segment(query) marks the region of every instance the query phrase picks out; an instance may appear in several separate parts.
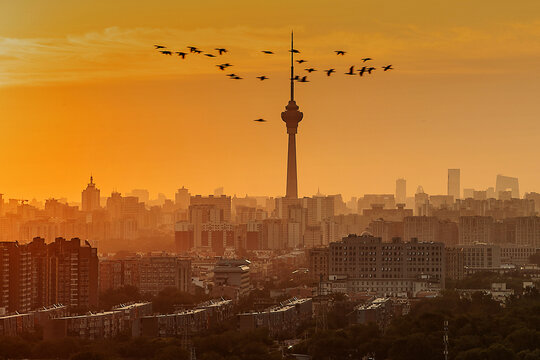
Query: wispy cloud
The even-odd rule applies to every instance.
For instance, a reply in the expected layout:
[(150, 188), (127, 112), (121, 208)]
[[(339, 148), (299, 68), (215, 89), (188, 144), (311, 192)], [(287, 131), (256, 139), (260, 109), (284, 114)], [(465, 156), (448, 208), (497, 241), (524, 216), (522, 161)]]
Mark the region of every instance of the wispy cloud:
[[(129, 29), (112, 27), (102, 31), (56, 38), (0, 38), (0, 86), (24, 84), (41, 84), (53, 82), (89, 81), (113, 78), (131, 78), (181, 76), (187, 74), (204, 74), (216, 72), (215, 65), (219, 59), (212, 59), (202, 56), (189, 56), (184, 62), (178, 56), (166, 57), (151, 48), (156, 43), (166, 45), (173, 50), (183, 49), (192, 44), (211, 52), (217, 45), (231, 48), (231, 53), (224, 57), (223, 61), (236, 63), (235, 71), (256, 71), (263, 67), (267, 72), (280, 70), (287, 59), (288, 28), (257, 28), (239, 27), (219, 30), (208, 28), (189, 31), (174, 29), (135, 28)], [(389, 23), (387, 32), (382, 30), (359, 33), (335, 32), (324, 35), (310, 35), (297, 28), (305, 56), (320, 64), (330, 64), (336, 60), (332, 52), (338, 47), (345, 47), (348, 52), (359, 56), (338, 60), (343, 62), (356, 61), (364, 54), (391, 62), (400, 62), (409, 72), (490, 72), (525, 71), (527, 66), (536, 66), (540, 53), (540, 22), (524, 24), (511, 24), (501, 25), (494, 29), (453, 28), (437, 32), (428, 32), (417, 26), (394, 26)], [(267, 48), (281, 50), (277, 56), (265, 57), (259, 51)]]

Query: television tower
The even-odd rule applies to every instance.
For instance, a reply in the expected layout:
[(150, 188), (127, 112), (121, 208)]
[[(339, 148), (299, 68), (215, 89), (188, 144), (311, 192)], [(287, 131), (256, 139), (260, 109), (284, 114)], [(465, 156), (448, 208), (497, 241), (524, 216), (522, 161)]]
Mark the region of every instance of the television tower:
[(294, 100), (294, 58), (293, 33), (291, 33), (291, 70), (290, 85), (291, 91), (290, 96), (290, 100), (287, 106), (285, 107), (286, 111), (282, 112), (281, 115), (282, 120), (286, 123), (288, 138), (288, 148), (287, 171), (286, 198), (298, 198), (297, 174), (296, 151), (296, 136), (298, 124), (303, 118), (303, 113), (299, 111), (299, 108)]

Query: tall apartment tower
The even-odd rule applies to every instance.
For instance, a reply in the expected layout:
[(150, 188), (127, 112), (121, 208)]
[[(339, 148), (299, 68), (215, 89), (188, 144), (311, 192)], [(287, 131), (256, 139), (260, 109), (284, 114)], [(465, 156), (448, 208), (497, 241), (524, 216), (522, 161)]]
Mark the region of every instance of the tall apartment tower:
[(32, 277), (31, 264), (31, 257), (25, 246), (21, 245), (17, 242), (0, 242), (0, 308), (4, 308), (8, 312), (15, 312), (13, 311), (26, 312), (31, 310), (31, 281)]
[(400, 178), (396, 180), (396, 203), (401, 204), (405, 204), (406, 202), (406, 180), (402, 178)]
[(454, 201), (455, 200), (460, 198), (460, 169), (448, 169), (448, 190), (447, 194), (454, 197)]
[(61, 303), (68, 306), (77, 307), (90, 307), (98, 305), (98, 270), (99, 262), (96, 248), (92, 248), (88, 242), (81, 244), (81, 240), (77, 238), (66, 240), (62, 238), (56, 238), (54, 243), (48, 244), (47, 268), (48, 294), (48, 304)]
[(100, 208), (100, 190), (96, 188), (95, 183), (93, 183), (93, 178), (91, 175), (90, 179), (90, 183), (88, 184), (86, 189), (82, 191), (82, 210), (90, 212), (96, 210)]

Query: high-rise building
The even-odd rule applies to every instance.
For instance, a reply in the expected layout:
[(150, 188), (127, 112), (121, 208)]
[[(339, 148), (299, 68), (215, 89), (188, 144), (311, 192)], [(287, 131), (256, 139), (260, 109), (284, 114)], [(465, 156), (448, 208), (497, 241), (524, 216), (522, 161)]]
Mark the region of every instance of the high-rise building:
[(448, 169), (448, 190), (447, 194), (455, 199), (459, 199), (460, 197), (460, 169)]
[(82, 211), (86, 211), (88, 212), (96, 210), (100, 208), (100, 191), (93, 182), (93, 178), (92, 175), (86, 189), (82, 191)]
[(16, 242), (0, 242), (0, 307), (9, 312), (17, 311), (24, 312), (31, 310), (31, 280), (32, 276), (31, 261), (31, 257), (26, 247)]
[(429, 214), (429, 194), (425, 193), (422, 186), (418, 186), (417, 191), (415, 195), (415, 205), (414, 214), (418, 216), (428, 216)]
[(98, 273), (99, 261), (97, 255), (97, 249), (90, 246), (86, 240), (82, 245), (80, 239), (74, 238), (70, 240), (66, 240), (62, 238), (57, 238), (54, 242), (48, 245), (48, 253), (47, 258), (48, 266), (47, 270), (48, 292), (48, 304), (61, 303), (73, 307), (90, 307), (98, 305)]
[(188, 209), (190, 202), (191, 194), (190, 194), (188, 189), (183, 186), (182, 188), (178, 189), (175, 195), (175, 204), (181, 209)]
[(287, 198), (298, 198), (297, 173), (296, 150), (296, 136), (298, 124), (303, 118), (303, 113), (299, 111), (299, 108), (294, 100), (294, 54), (293, 39), (291, 34), (291, 67), (290, 88), (291, 86), (290, 101), (286, 107), (286, 111), (282, 112), (281, 115), (282, 120), (286, 123), (288, 138), (288, 149), (287, 172), (286, 195)]
[(62, 303), (67, 306), (83, 308), (94, 307), (98, 305), (98, 264), (97, 249), (90, 246), (87, 241), (83, 246), (78, 238), (67, 241), (62, 238), (58, 238), (52, 243), (48, 244), (41, 238), (35, 238), (31, 243), (24, 245), (14, 242), (0, 242), (0, 307), (5, 307), (9, 312), (17, 311), (21, 312), (54, 304)]
[(496, 180), (496, 194), (498, 197), (500, 193), (510, 189), (511, 191), (511, 197), (514, 198), (519, 198), (519, 183), (518, 178), (511, 177), (505, 176), (498, 174)]
[(400, 178), (396, 180), (396, 189), (395, 198), (397, 203), (400, 204), (405, 204), (406, 202), (406, 180), (402, 178)]

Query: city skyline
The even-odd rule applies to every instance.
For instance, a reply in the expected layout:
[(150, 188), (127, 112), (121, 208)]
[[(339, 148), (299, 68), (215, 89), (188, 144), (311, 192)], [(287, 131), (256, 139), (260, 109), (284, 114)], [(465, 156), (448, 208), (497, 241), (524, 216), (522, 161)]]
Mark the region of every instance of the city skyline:
[[(90, 179), (89, 187), (99, 186), (98, 195), (101, 190), (100, 200), (105, 199), (114, 193), (119, 193), (125, 196), (135, 196), (139, 197), (141, 202), (155, 201), (162, 199), (175, 199), (175, 195), (179, 189), (191, 190), (193, 194), (210, 195), (214, 194), (218, 191), (229, 196), (241, 197), (264, 197), (273, 198), (286, 197), (286, 192), (273, 194), (269, 193), (260, 193), (230, 192), (226, 187), (218, 185), (205, 191), (196, 191), (197, 187), (193, 187), (189, 184), (182, 184), (172, 189), (151, 189), (136, 185), (131, 188), (119, 188), (115, 186), (111, 188), (103, 190), (103, 183), (108, 183), (100, 180), (98, 186), (94, 181), (94, 176), (90, 175), (86, 180)], [(446, 195), (448, 191), (448, 179), (445, 180), (444, 189), (439, 189), (439, 191), (428, 191), (420, 184), (411, 184), (407, 178), (400, 177), (393, 179), (393, 187), (384, 190), (379, 192), (365, 192), (359, 191), (349, 195), (338, 192), (329, 192), (319, 187), (311, 193), (299, 193), (298, 198), (308, 197), (313, 196), (342, 195), (344, 199), (351, 199), (360, 197), (367, 194), (394, 194), (397, 200), (403, 192), (403, 188), (398, 191), (396, 181), (405, 180), (404, 190), (407, 199), (413, 199), (420, 186), (426, 194), (433, 195)], [(3, 197), (4, 202), (10, 199), (29, 201), (33, 200), (42, 201), (49, 199), (63, 199), (72, 204), (77, 204), (82, 207), (81, 190), (80, 183), (78, 189), (73, 192), (77, 193), (72, 197), (68, 196), (68, 192), (64, 193), (59, 193), (52, 196), (51, 194), (40, 197), (32, 195), (28, 196), (22, 196), (9, 192), (0, 193)], [(520, 179), (507, 176), (501, 174), (497, 174), (492, 181), (485, 186), (472, 186), (468, 184), (460, 186), (460, 194), (459, 198), (465, 199), (472, 196), (472, 191), (485, 191), (491, 189), (494, 198), (498, 198), (498, 191), (495, 190), (500, 177), (513, 179), (517, 179), (521, 183)], [(518, 198), (522, 198), (525, 194), (538, 192), (533, 189), (530, 191), (521, 191)], [(461, 178), (460, 169), (447, 169), (447, 171), (458, 170), (458, 184)], [(141, 191), (147, 199), (142, 198)], [(514, 192), (512, 197), (517, 198)]]
[[(538, 164), (528, 161), (526, 154), (534, 152), (538, 90), (534, 84), (537, 64), (530, 60), (540, 52), (536, 39), (538, 3), (524, 2), (529, 11), (508, 8), (501, 2), (492, 2), (488, 10), (478, 4), (460, 4), (468, 10), (457, 19), (450, 14), (456, 4), (432, 6), (420, 1), (407, 10), (389, 3), (380, 9), (367, 4), (332, 7), (330, 21), (322, 27), (314, 20), (324, 14), (324, 8), (294, 12), (257, 31), (260, 8), (249, 5), (217, 21), (215, 13), (196, 21), (187, 16), (182, 25), (175, 25), (169, 12), (157, 9), (154, 16), (143, 20), (138, 13), (147, 13), (148, 3), (118, 17), (122, 2), (95, 5), (92, 11), (101, 13), (90, 21), (75, 21), (78, 15), (90, 11), (87, 4), (72, 4), (64, 10), (76, 15), (59, 19), (51, 14), (66, 3), (57, 0), (42, 8), (35, 1), (4, 2), (0, 30), (0, 69), (4, 75), (0, 81), (0, 119), (0, 132), (5, 135), (0, 145), (0, 157), (6, 176), (0, 177), (0, 190), (16, 197), (78, 197), (78, 186), (91, 172), (101, 179), (102, 189), (128, 189), (143, 186), (155, 192), (188, 184), (198, 193), (208, 193), (221, 184), (232, 193), (282, 195), (286, 170), (282, 162), (287, 157), (279, 112), (287, 98), (288, 74), (288, 33), (294, 28), (298, 45), (314, 67), (325, 68), (333, 65), (342, 73), (364, 55), (380, 61), (390, 61), (398, 68), (390, 75), (365, 79), (333, 78), (330, 84), (321, 72), (315, 74), (316, 81), (298, 86), (297, 97), (310, 124), (303, 126), (297, 152), (300, 196), (315, 193), (317, 188), (351, 197), (359, 193), (381, 193), (393, 188), (395, 178), (402, 177), (432, 193), (443, 193), (446, 183), (443, 175), (448, 168), (460, 167), (463, 187), (488, 187), (498, 173), (521, 178), (521, 192), (533, 192), (540, 181)], [(241, 83), (219, 78), (203, 61), (180, 64), (149, 51), (150, 45), (162, 41), (181, 48), (194, 42), (206, 49), (222, 45), (230, 48), (229, 58), (239, 60), (249, 79)], [(277, 52), (270, 61), (258, 52), (269, 46)], [(260, 85), (254, 77), (264, 70), (270, 78)], [(270, 15), (278, 13), (281, 7), (274, 3), (265, 9)], [(261, 127), (250, 120), (262, 117), (270, 120)], [(308, 5), (302, 1), (290, 5), (298, 11)], [(348, 54), (338, 57), (332, 52), (342, 47)], [(43, 15), (32, 25), (25, 20), (36, 18), (39, 9)], [(487, 12), (490, 16), (479, 21), (475, 14)], [(198, 5), (193, 5), (186, 13), (201, 11)], [(173, 10), (178, 6), (166, 1)], [(369, 19), (370, 12), (379, 20)]]

